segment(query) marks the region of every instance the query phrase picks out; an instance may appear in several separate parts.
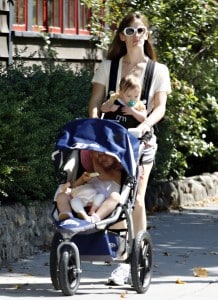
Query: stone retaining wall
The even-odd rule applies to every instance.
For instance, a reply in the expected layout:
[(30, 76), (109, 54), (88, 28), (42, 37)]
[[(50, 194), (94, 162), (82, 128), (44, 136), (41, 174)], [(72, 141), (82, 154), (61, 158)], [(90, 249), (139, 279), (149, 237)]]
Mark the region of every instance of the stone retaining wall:
[(197, 176), (187, 178), (177, 181), (160, 181), (151, 183), (148, 187), (146, 198), (146, 206), (148, 210), (162, 210), (170, 208), (170, 207), (177, 208), (185, 206), (190, 206), (201, 205), (205, 201), (217, 196), (218, 198), (218, 172), (216, 172), (211, 174), (207, 173)]
[[(50, 245), (53, 233), (53, 227), (51, 217), (52, 206), (50, 202), (46, 203), (38, 203), (32, 203), (30, 206), (26, 207), (19, 204), (8, 206), (0, 205), (0, 267), (20, 258), (32, 255), (40, 249), (44, 249), (48, 250)], [(168, 209), (169, 207), (176, 208), (184, 206), (200, 205), (204, 201), (213, 197), (218, 197), (218, 172), (211, 174), (205, 174), (178, 181), (166, 181), (156, 182), (150, 185), (149, 186), (146, 198), (146, 205), (148, 210), (159, 210)]]
[(50, 217), (52, 208), (51, 203), (34, 203), (27, 207), (19, 204), (8, 206), (1, 205), (0, 208), (0, 266), (11, 262), (18, 259), (33, 255), (40, 249), (48, 249), (51, 241), (53, 228), (52, 223), (51, 217)]

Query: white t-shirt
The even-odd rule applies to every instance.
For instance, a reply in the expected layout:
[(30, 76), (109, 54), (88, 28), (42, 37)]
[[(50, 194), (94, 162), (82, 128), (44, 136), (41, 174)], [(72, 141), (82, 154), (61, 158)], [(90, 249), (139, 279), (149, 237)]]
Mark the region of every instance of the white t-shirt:
[[(153, 102), (152, 100), (155, 94), (156, 93), (162, 91), (162, 92), (166, 92), (168, 95), (171, 91), (171, 87), (170, 80), (169, 71), (166, 65), (156, 62), (155, 65), (154, 71), (149, 94), (149, 98), (148, 102), (147, 111), (149, 113), (152, 111), (153, 107)], [(105, 86), (105, 96), (106, 96), (108, 92), (109, 82), (109, 76), (110, 72), (111, 60), (103, 60), (105, 61), (101, 62), (97, 70), (96, 71), (92, 80), (92, 83), (96, 82), (101, 84)], [(119, 88), (119, 83), (121, 79), (121, 75), (122, 63), (123, 57), (122, 57), (119, 62), (117, 77), (116, 90), (120, 89)], [(143, 85), (143, 82), (145, 71), (147, 64), (145, 64), (145, 68), (143, 73), (142, 71), (141, 82)]]

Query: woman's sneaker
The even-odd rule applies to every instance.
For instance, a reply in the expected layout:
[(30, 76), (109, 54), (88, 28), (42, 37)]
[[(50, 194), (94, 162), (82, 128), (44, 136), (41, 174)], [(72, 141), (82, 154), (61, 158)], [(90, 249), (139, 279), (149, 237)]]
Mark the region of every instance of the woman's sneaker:
[(128, 280), (130, 272), (130, 264), (120, 263), (117, 268), (112, 271), (111, 275), (108, 279), (107, 285), (123, 285), (128, 283)]

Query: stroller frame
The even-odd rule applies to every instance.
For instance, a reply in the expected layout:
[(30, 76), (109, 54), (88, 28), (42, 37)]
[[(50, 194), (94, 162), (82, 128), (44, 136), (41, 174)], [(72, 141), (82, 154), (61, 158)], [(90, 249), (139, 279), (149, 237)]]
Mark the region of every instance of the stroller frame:
[[(138, 165), (130, 176), (126, 176), (121, 192), (121, 202), (109, 217), (94, 224), (89, 224), (78, 229), (71, 229), (68, 225), (64, 227), (55, 216), (56, 204), (52, 214), (54, 222), (55, 230), (52, 242), (50, 256), (50, 273), (52, 284), (56, 290), (61, 290), (65, 296), (74, 295), (79, 287), (82, 270), (80, 261), (93, 261), (122, 262), (130, 264), (131, 268), (131, 276), (133, 289), (140, 294), (146, 292), (150, 285), (152, 274), (152, 241), (150, 235), (146, 230), (141, 230), (135, 237), (133, 226), (132, 213), (137, 192), (139, 173)], [(95, 243), (99, 240), (102, 243), (103, 253), (91, 254), (83, 253), (83, 243), (93, 236)], [(138, 164), (144, 148), (145, 135), (139, 139), (132, 138), (130, 133), (131, 140), (138, 143), (138, 153), (137, 162)], [(109, 228), (115, 223), (125, 220), (128, 228), (120, 230)], [(91, 120), (92, 126), (96, 126), (95, 122), (104, 122), (103, 125), (110, 125), (109, 121), (96, 119), (96, 121)], [(119, 245), (119, 239), (123, 239), (125, 246)], [(126, 129), (122, 129), (125, 135), (129, 135)], [(115, 244), (116, 250), (112, 249), (111, 244)], [(122, 257), (124, 251), (126, 255), (124, 260)], [(120, 125), (113, 122), (116, 128)], [(122, 253), (117, 254), (120, 250), (122, 247)], [(88, 121), (90, 119), (85, 119), (84, 124)], [(69, 175), (69, 170), (67, 170), (67, 175)], [(75, 160), (74, 156), (72, 159)]]

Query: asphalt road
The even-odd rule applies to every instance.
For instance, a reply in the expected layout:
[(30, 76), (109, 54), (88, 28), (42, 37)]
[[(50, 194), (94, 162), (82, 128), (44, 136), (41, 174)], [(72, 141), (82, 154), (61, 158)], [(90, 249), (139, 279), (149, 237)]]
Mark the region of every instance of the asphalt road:
[[(138, 294), (128, 285), (117, 287), (110, 287), (104, 284), (115, 265), (110, 265), (86, 263), (82, 263), (82, 277), (80, 285), (76, 295), (72, 296), (74, 300), (92, 300), (108, 299), (112, 300), (124, 298), (126, 299), (167, 300), (203, 300), (207, 299), (214, 300), (218, 300), (218, 203), (207, 204), (207, 206), (199, 208), (187, 208), (181, 211), (174, 211), (158, 213), (148, 216), (150, 231), (153, 242), (153, 249), (154, 259), (152, 280), (149, 288), (146, 294)], [(26, 300), (38, 298), (44, 298), (48, 300), (55, 299), (65, 299), (69, 297), (63, 296), (62, 292), (54, 290), (49, 275), (49, 253), (44, 252), (9, 265), (0, 270), (0, 299), (8, 299), (21, 298)]]

